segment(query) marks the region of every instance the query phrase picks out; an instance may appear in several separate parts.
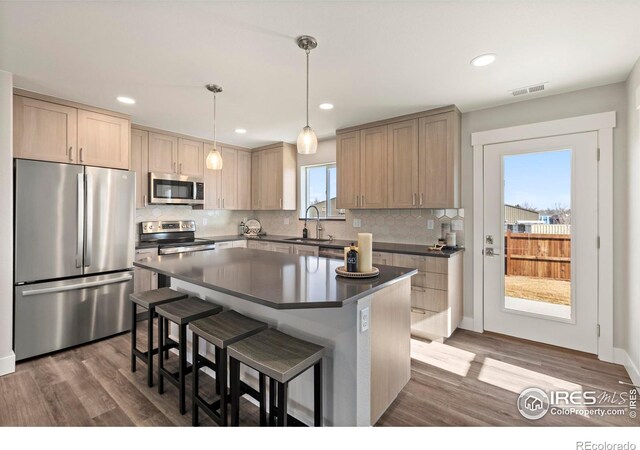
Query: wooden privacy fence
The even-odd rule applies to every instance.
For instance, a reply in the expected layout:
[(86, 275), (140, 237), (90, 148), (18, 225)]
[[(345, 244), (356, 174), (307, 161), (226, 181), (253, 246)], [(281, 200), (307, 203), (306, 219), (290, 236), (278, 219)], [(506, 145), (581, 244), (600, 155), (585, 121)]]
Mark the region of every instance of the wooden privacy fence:
[(512, 275), (567, 280), (571, 280), (571, 235), (549, 234), (513, 233), (507, 230), (505, 237), (505, 275)]

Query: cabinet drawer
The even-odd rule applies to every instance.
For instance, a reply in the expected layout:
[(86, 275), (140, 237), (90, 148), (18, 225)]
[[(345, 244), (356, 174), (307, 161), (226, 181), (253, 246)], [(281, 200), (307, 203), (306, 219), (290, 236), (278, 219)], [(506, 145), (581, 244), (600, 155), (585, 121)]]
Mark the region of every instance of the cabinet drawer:
[(393, 255), (392, 253), (380, 252), (372, 252), (372, 262), (375, 266), (375, 264), (386, 265), (393, 265)]
[(393, 257), (394, 266), (413, 268), (423, 272), (427, 272), (444, 274), (448, 274), (448, 258), (444, 258), (424, 256), (414, 255), (394, 254)]
[(247, 241), (245, 240), (238, 240), (232, 242), (232, 246), (235, 248), (247, 248)]
[(138, 261), (145, 259), (149, 257), (153, 257), (158, 255), (158, 251), (157, 248), (151, 248), (149, 249), (141, 249), (135, 250), (135, 260)]
[(416, 286), (425, 288), (436, 289), (444, 291), (448, 290), (448, 275), (444, 274), (427, 272), (419, 272), (412, 277), (412, 286)]
[(270, 250), (272, 245), (268, 242), (263, 242), (249, 241), (247, 245), (248, 248), (253, 249), (266, 250)]
[(423, 337), (431, 338), (448, 337), (447, 327), (448, 315), (446, 312), (434, 312), (412, 307), (411, 312), (411, 328), (412, 334)]
[(292, 253), (293, 249), (291, 244), (287, 244), (273, 243), (271, 246), (270, 250), (276, 252), (288, 254)]
[(446, 311), (448, 307), (448, 294), (446, 291), (412, 286), (411, 291), (411, 304), (412, 308), (416, 308), (433, 312), (439, 312)]
[(226, 241), (228, 242), (216, 242), (215, 247), (216, 245), (216, 249), (224, 249), (231, 248), (233, 247), (233, 243), (230, 241)]

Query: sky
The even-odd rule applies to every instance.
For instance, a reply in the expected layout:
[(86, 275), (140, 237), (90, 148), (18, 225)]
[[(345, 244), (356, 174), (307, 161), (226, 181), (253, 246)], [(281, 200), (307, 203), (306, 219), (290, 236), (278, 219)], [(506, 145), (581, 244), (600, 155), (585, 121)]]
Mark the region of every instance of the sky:
[(567, 207), (571, 207), (571, 150), (559, 150), (561, 151), (530, 153), (504, 157), (504, 202), (509, 205), (528, 204), (539, 210), (543, 209), (552, 208), (557, 204)]

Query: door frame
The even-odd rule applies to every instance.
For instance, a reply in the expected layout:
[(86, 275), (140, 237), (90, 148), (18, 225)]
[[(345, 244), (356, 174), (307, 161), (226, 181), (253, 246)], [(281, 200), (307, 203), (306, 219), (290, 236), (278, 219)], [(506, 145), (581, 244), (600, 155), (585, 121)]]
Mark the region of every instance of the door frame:
[(473, 331), (484, 332), (484, 260), (483, 256), (484, 216), (484, 146), (494, 144), (594, 131), (598, 132), (599, 161), (598, 168), (598, 231), (600, 242), (600, 248), (598, 254), (598, 322), (600, 326), (600, 334), (598, 338), (598, 359), (610, 362), (614, 362), (613, 330), (613, 129), (616, 125), (616, 111), (601, 113), (471, 133), (471, 142), (473, 149), (473, 287)]

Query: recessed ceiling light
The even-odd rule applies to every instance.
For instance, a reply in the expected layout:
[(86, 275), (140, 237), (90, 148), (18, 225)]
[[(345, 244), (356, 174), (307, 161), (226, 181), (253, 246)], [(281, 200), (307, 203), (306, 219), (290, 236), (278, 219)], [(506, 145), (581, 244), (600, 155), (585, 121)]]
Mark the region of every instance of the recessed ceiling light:
[(117, 99), (120, 102), (126, 104), (135, 104), (136, 102), (135, 100), (129, 97), (122, 96), (118, 96)]
[(471, 60), (471, 64), (474, 66), (479, 67), (488, 65), (494, 62), (496, 58), (496, 55), (492, 53), (488, 53), (488, 54), (479, 55)]
[(242, 128), (239, 128), (235, 129), (235, 132), (239, 134), (244, 134), (248, 131), (246, 129)]
[(323, 103), (319, 105), (319, 108), (325, 110), (330, 110), (334, 108), (334, 105), (330, 103)]

